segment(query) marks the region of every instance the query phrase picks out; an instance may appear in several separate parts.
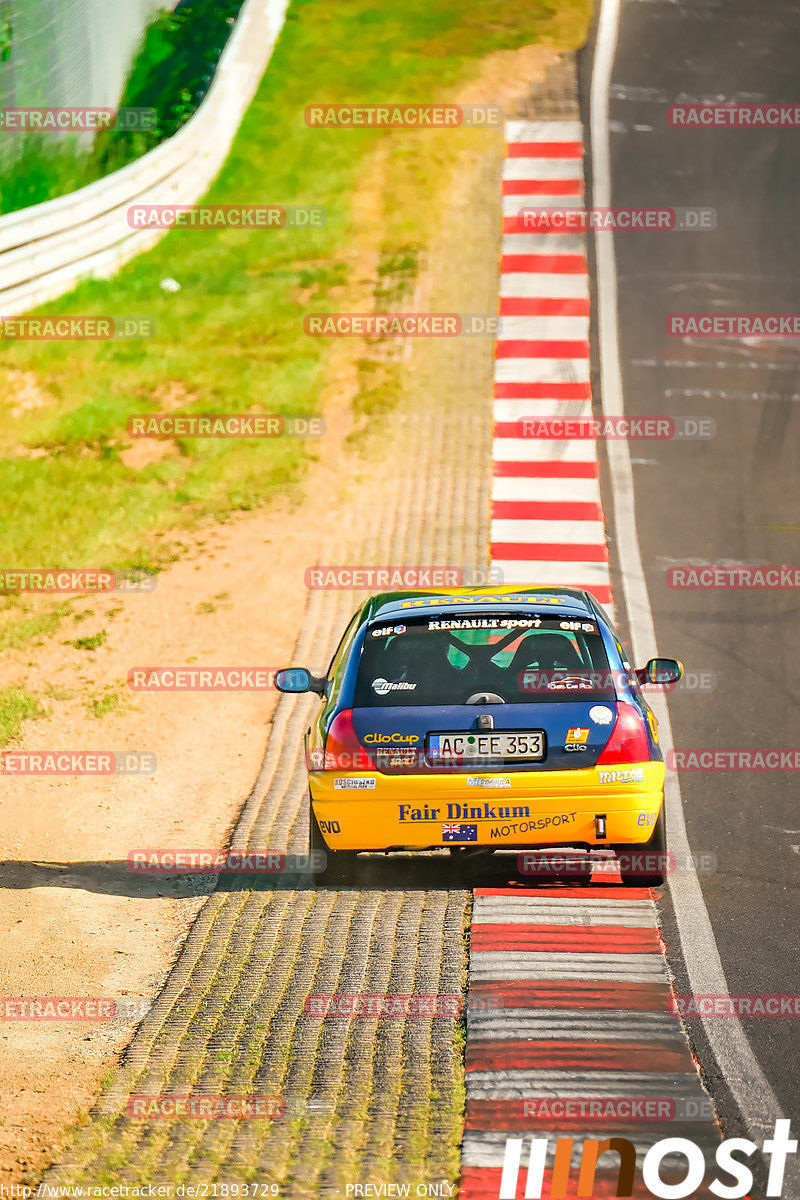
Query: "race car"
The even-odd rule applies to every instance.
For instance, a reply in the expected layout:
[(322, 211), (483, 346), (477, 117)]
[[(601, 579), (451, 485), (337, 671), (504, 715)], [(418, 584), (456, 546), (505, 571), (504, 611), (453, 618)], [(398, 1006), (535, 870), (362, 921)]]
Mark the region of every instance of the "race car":
[(677, 659), (653, 658), (642, 669), (633, 669), (610, 618), (589, 592), (572, 588), (501, 587), (392, 592), (373, 595), (354, 613), (324, 677), (315, 677), (304, 667), (276, 671), (275, 687), (285, 693), (317, 692), (322, 704), (305, 740), (310, 802), (310, 852), (324, 851), (328, 874), (348, 878), (360, 851), (425, 851), (449, 846), (452, 853), (567, 847), (580, 850), (602, 847), (616, 852), (623, 884), (660, 886), (666, 849), (663, 760), (655, 717), (644, 697), (641, 684), (674, 685), (684, 672)]

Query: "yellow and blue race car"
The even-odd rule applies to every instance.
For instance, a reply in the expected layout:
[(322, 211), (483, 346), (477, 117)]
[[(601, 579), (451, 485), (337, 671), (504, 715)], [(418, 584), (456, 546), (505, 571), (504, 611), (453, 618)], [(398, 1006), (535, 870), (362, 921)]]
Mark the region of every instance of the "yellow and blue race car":
[[(361, 851), (424, 851), (448, 846), (453, 852), (566, 847), (579, 849), (606, 848), (618, 853), (622, 883), (656, 887), (662, 883), (666, 838), (663, 806), (665, 769), (654, 716), (642, 693), (642, 684), (673, 685), (684, 672), (678, 660), (657, 658), (635, 671), (606, 612), (588, 592), (574, 588), (504, 588), (380, 593), (369, 598), (354, 615), (323, 678), (301, 667), (277, 671), (274, 684), (282, 692), (317, 692), (323, 703), (306, 739), (310, 802), (310, 851), (325, 851), (329, 874), (347, 874)], [(641, 850), (655, 866), (643, 873)]]

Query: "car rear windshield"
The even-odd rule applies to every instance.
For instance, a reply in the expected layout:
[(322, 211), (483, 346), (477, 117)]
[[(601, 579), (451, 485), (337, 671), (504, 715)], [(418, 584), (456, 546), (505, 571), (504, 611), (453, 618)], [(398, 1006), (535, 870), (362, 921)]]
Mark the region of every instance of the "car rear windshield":
[(481, 616), (441, 616), (411, 619), (405, 623), (377, 622), (368, 629), (357, 679), (353, 706), (357, 707), (443, 705), (484, 702), (523, 703), (573, 701), (582, 697), (614, 700), (616, 691), (597, 623), (591, 619), (501, 613)]

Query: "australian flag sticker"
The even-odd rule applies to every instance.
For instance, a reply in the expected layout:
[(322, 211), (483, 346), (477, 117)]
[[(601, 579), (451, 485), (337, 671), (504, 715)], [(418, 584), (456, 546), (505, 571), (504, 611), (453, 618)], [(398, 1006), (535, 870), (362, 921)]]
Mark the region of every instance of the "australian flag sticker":
[(473, 841), (477, 841), (477, 825), (453, 824), (444, 824), (442, 827), (442, 838), (444, 843), (450, 842)]

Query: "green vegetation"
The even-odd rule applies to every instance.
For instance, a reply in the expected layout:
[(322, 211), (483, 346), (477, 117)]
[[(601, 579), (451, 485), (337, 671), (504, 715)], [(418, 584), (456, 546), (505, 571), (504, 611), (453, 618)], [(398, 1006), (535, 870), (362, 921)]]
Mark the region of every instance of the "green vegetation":
[(232, 604), (230, 597), (230, 593), (226, 592), (215, 594), (213, 599), (199, 602), (195, 610), (198, 615), (215, 613), (222, 608), (230, 608)]
[[(129, 415), (157, 411), (314, 413), (332, 342), (308, 337), (302, 331), (303, 312), (336, 308), (359, 266), (351, 250), (361, 230), (352, 204), (380, 151), (384, 157), (376, 223), (381, 241), (375, 284), (376, 306), (414, 275), (421, 237), (431, 232), (438, 191), (448, 178), (446, 152), (492, 134), (481, 131), (428, 132), (307, 127), (303, 112), (309, 102), (440, 100), (475, 72), (480, 59), (490, 52), (550, 37), (568, 46), (580, 43), (589, 17), (589, 0), (509, 6), (499, 0), (478, 0), (468, 7), (454, 0), (409, 0), (398, 13), (363, 0), (335, 6), (324, 0), (295, 0), (267, 72), (221, 173), (207, 198), (213, 202), (323, 203), (328, 225), (317, 230), (176, 230), (109, 281), (87, 283), (46, 309), (57, 314), (148, 314), (155, 321), (155, 337), (138, 341), (5, 343), (0, 360), (0, 489), (15, 518), (6, 540), (7, 560), (22, 565), (73, 563), (137, 567), (168, 560), (168, 547), (157, 536), (263, 504), (301, 480), (306, 450), (301, 439), (133, 441), (124, 431)], [(361, 370), (364, 413), (378, 412), (390, 399), (368, 369)], [(178, 280), (182, 290), (166, 295), (158, 285), (167, 275)], [(38, 404), (17, 404), (22, 386), (40, 396)]]
[(183, 0), (173, 12), (163, 11), (146, 31), (143, 44), (119, 103), (119, 107), (139, 107), (155, 109), (158, 117), (157, 129), (128, 135), (105, 131), (97, 135), (89, 169), (99, 176), (119, 168), (174, 134), (191, 116), (208, 91), (218, 61), (242, 4), (242, 0), (216, 0), (212, 3)]
[(88, 151), (82, 151), (75, 138), (65, 138), (55, 141), (49, 136), (38, 134), (19, 134), (25, 139), (21, 150), (5, 168), (0, 179), (0, 215), (21, 210), (76, 190), (98, 177), (89, 170)]
[(66, 600), (46, 611), (36, 610), (28, 597), (13, 595), (0, 596), (0, 650), (18, 649), (31, 639), (41, 639), (55, 632), (63, 618), (71, 614), (71, 600)]
[(88, 698), (85, 702), (86, 707), (95, 718), (100, 719), (108, 713), (116, 710), (119, 706), (121, 698), (120, 694), (113, 689), (113, 685), (109, 685), (101, 695)]
[[(243, 0), (214, 0), (214, 4), (183, 0), (174, 12), (162, 11), (146, 29), (129, 78), (117, 107), (154, 109), (157, 115), (156, 128), (130, 132), (100, 131), (89, 148), (74, 138), (53, 139), (49, 134), (26, 134), (21, 153), (0, 179), (0, 213), (13, 212), (66, 193), (90, 183), (140, 157), (173, 134), (191, 117), (209, 88), (219, 58)], [(2, 63), (4, 25), (0, 14), (0, 59)], [(13, 50), (13, 33), (5, 35), (9, 58)]]
[(43, 715), (36, 697), (22, 688), (18, 687), (9, 687), (0, 689), (0, 747), (4, 746), (12, 739), (17, 736), (23, 721)]
[(83, 650), (92, 650), (96, 649), (104, 643), (107, 637), (107, 632), (104, 629), (95, 635), (83, 637), (67, 643), (76, 649)]
[[(4, 342), (0, 345), (0, 493), (3, 497), (5, 563), (20, 566), (117, 566), (153, 571), (173, 557), (173, 533), (266, 504), (302, 483), (307, 454), (325, 453), (324, 444), (289, 438), (259, 440), (133, 439), (125, 431), (129, 416), (148, 412), (317, 414), (328, 363), (338, 343), (304, 335), (301, 322), (306, 311), (363, 310), (364, 288), (377, 312), (410, 296), (426, 246), (434, 239), (457, 156), (493, 135), (487, 132), (309, 128), (303, 114), (309, 103), (442, 102), (477, 74), (486, 54), (539, 41), (570, 48), (582, 43), (590, 16), (591, 0), (533, 1), (510, 7), (502, 0), (410, 0), (397, 12), (365, 0), (294, 0), (270, 65), (208, 200), (213, 203), (324, 204), (327, 224), (318, 229), (176, 230), (107, 281), (89, 281), (43, 310), (55, 315), (146, 315), (154, 320), (155, 337), (138, 341)], [(395, 403), (399, 385), (398, 342), (372, 339), (350, 345), (357, 383), (353, 412), (363, 428)], [(166, 111), (180, 81), (165, 47), (177, 34), (172, 18), (155, 23), (129, 84), (125, 103), (152, 101)], [(23, 597), (0, 597), (0, 645), (12, 649), (53, 634), (72, 609), (65, 601), (44, 612)], [(0, 693), (0, 729), (11, 737), (25, 716), (37, 713), (37, 701), (19, 688)], [(166, 277), (177, 279), (181, 289), (168, 294), (159, 286)], [(72, 643), (89, 650), (96, 636)]]

